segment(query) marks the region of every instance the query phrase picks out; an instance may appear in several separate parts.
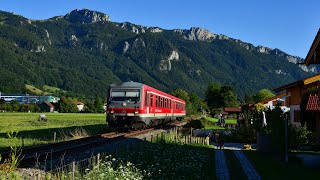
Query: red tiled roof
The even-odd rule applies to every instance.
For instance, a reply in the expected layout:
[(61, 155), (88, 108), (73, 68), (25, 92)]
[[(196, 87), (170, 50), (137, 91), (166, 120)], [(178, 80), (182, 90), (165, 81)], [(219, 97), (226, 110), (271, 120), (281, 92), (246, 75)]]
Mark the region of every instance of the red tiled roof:
[(49, 102), (43, 102), (46, 104), (50, 107), (53, 108), (55, 108), (55, 106)]
[(318, 104), (319, 99), (317, 94), (312, 95), (311, 93), (309, 96), (309, 97), (307, 105), (306, 110), (315, 111), (320, 110), (320, 108)]
[(225, 112), (229, 112), (233, 113), (238, 112), (242, 112), (242, 111), (241, 107), (225, 107), (224, 110)]
[(79, 105), (83, 105), (85, 104), (79, 101), (75, 101), (77, 102), (73, 102), (73, 104)]

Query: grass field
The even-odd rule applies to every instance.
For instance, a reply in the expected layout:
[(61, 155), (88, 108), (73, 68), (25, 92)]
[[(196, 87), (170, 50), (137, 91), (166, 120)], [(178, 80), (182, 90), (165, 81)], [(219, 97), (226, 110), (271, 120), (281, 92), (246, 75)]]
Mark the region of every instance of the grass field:
[[(228, 124), (237, 124), (237, 120), (235, 119), (225, 119), (225, 123)], [(218, 123), (218, 119), (216, 118), (209, 117), (205, 117), (207, 121), (214, 123)]]
[(316, 169), (311, 169), (304, 166), (303, 165), (296, 162), (291, 162), (290, 164), (290, 160), (289, 158), (289, 163), (285, 163), (281, 161), (273, 156), (269, 154), (259, 153), (261, 152), (255, 151), (243, 151), (243, 152), (248, 158), (256, 169), (257, 171), (260, 175), (262, 179), (316, 179), (320, 177), (320, 172)]
[[(211, 123), (206, 124), (205, 129), (218, 130), (224, 130), (225, 128), (218, 125), (215, 123), (218, 123), (218, 119), (216, 118), (209, 117), (205, 117), (205, 120)], [(225, 119), (225, 123), (228, 124), (237, 124), (237, 120), (235, 119)]]
[[(81, 128), (85, 129), (89, 134), (93, 135), (102, 132), (107, 131), (107, 128), (104, 114), (93, 114), (75, 113), (71, 114), (65, 113), (45, 113), (48, 120), (47, 122), (38, 122), (39, 113), (0, 113), (0, 152), (8, 150), (11, 145), (21, 146), (23, 141), (26, 147), (34, 145), (45, 144), (49, 143), (53, 141), (53, 135), (55, 131), (57, 140), (58, 141), (66, 140), (71, 133), (77, 131)], [(7, 132), (13, 132), (18, 131), (17, 138), (9, 139), (7, 137)]]

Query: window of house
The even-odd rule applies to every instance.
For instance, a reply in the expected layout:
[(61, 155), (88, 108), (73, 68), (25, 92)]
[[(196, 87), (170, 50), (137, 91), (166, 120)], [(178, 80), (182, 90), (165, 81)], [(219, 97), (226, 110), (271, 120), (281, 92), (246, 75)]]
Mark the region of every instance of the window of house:
[(300, 113), (301, 111), (299, 110), (295, 110), (294, 113), (294, 122), (301, 122), (300, 117)]

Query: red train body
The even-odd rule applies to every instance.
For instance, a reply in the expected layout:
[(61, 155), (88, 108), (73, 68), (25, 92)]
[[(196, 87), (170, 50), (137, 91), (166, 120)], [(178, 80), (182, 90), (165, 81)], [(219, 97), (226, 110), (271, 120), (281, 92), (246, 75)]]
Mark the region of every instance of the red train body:
[(126, 82), (122, 83), (116, 84), (111, 84), (109, 88), (108, 95), (107, 117), (107, 121), (110, 127), (121, 127), (137, 129), (138, 128), (142, 128), (148, 126), (153, 126), (171, 121), (177, 119), (182, 119), (186, 115), (185, 106), (185, 101), (146, 85), (141, 83), (135, 82)]

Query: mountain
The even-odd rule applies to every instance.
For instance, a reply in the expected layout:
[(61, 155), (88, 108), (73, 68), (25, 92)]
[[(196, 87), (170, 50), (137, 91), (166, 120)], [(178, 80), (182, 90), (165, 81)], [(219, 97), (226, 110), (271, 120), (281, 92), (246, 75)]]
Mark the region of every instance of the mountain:
[(180, 29), (167, 30), (157, 27), (147, 27), (126, 22), (122, 23), (112, 22), (109, 16), (100, 12), (85, 10), (75, 10), (63, 16), (58, 16), (45, 20), (31, 20), (21, 16), (6, 12), (0, 10), (0, 92), (24, 92), (25, 84), (32, 84), (38, 87), (48, 85), (88, 96), (96, 96), (105, 97), (109, 83), (124, 81), (138, 81), (168, 92), (180, 88), (203, 96), (208, 84), (215, 82), (234, 87), (242, 99), (245, 94), (252, 94), (258, 90), (264, 88), (272, 89), (317, 73), (320, 70), (315, 67), (308, 68), (295, 63), (303, 61), (303, 59), (286, 53), (278, 49), (273, 49), (248, 43), (222, 35), (215, 34), (204, 29), (192, 27), (188, 30)]

